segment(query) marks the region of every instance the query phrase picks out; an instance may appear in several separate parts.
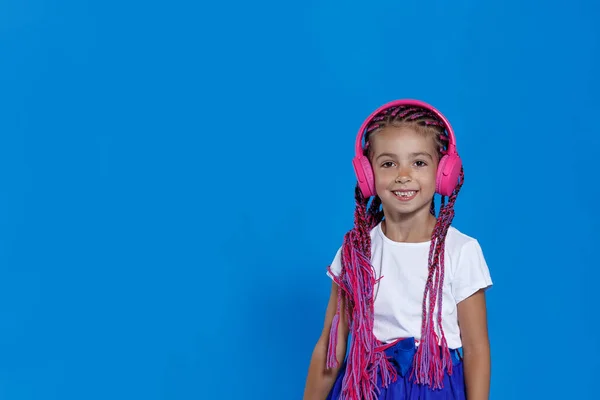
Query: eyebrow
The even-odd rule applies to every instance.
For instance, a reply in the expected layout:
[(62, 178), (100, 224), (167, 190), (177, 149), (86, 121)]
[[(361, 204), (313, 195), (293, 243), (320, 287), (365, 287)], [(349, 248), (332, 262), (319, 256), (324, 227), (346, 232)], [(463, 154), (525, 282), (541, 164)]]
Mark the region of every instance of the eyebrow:
[(433, 159), (433, 158), (429, 153), (425, 152), (418, 152), (416, 153), (412, 153), (411, 156), (414, 157), (423, 156), (427, 157), (431, 159)]
[[(433, 158), (429, 153), (425, 152), (416, 152), (410, 154), (411, 158), (413, 158), (421, 156), (425, 156), (433, 160)], [(396, 157), (396, 155), (391, 153), (382, 153), (375, 158), (378, 159), (382, 157), (392, 157), (392, 158)]]

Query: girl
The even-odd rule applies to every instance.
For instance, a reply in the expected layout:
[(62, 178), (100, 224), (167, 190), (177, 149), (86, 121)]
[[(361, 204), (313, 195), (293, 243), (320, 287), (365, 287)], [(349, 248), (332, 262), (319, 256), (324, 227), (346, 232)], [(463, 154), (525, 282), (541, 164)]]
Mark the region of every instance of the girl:
[[(312, 355), (304, 395), (304, 400), (451, 399), (485, 400), (489, 397), (490, 375), (490, 357), (484, 291), (493, 284), (478, 241), (451, 226), (454, 214), (453, 207), (463, 182), (463, 170), (452, 128), (444, 116), (430, 105), (416, 100), (399, 100), (384, 105), (371, 114), (360, 128), (356, 141), (356, 154), (353, 163), (358, 182), (355, 192), (356, 206), (354, 227), (347, 234), (327, 272), (333, 282), (323, 330)], [(434, 199), (435, 192), (442, 196), (437, 217)]]

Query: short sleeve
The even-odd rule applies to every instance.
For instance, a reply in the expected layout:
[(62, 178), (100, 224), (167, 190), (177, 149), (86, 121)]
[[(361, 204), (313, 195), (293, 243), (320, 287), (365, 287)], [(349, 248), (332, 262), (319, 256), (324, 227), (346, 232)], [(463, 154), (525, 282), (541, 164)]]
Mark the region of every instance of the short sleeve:
[(489, 269), (485, 259), (480, 245), (478, 241), (474, 239), (464, 244), (459, 255), (457, 268), (455, 270), (454, 278), (452, 282), (452, 292), (457, 304), (482, 289), (486, 290), (493, 285)]
[[(342, 270), (341, 257), (342, 247), (340, 247), (331, 263), (330, 268), (332, 272), (336, 277), (340, 275)], [(328, 269), (327, 271), (327, 275), (331, 278), (333, 279), (333, 277), (330, 273)]]

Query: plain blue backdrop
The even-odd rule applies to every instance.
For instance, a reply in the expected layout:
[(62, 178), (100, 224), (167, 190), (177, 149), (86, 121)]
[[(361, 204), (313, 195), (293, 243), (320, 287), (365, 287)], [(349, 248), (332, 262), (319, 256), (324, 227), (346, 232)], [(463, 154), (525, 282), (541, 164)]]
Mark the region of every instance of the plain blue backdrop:
[(320, 332), (331, 282), (324, 272), (353, 221), (355, 181), (351, 164), (355, 134), (362, 120), (379, 104), (408, 96), (430, 102), (446, 114), (454, 126), (465, 167), (465, 185), (457, 201), (455, 226), (481, 242), (495, 283), (488, 296), (493, 363), (492, 399), (596, 399), (598, 367), (597, 301), (599, 228), (597, 166), (600, 118), (600, 49), (599, 6), (594, 1), (371, 1), (252, 1), (206, 2), (6, 0), (0, 6), (0, 398), (8, 400), (153, 399), (300, 399), (313, 346)]

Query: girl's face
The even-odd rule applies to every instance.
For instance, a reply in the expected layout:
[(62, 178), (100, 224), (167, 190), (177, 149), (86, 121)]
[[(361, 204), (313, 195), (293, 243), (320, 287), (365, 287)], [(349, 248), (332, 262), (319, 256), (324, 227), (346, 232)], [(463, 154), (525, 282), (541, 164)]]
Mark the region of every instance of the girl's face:
[(429, 213), (431, 202), (435, 192), (435, 184), (438, 161), (438, 150), (432, 137), (418, 132), (410, 127), (400, 127), (388, 126), (378, 132), (370, 139), (371, 153), (371, 164), (374, 172), (376, 193), (381, 199), (386, 216), (393, 214), (405, 215), (423, 212)]

